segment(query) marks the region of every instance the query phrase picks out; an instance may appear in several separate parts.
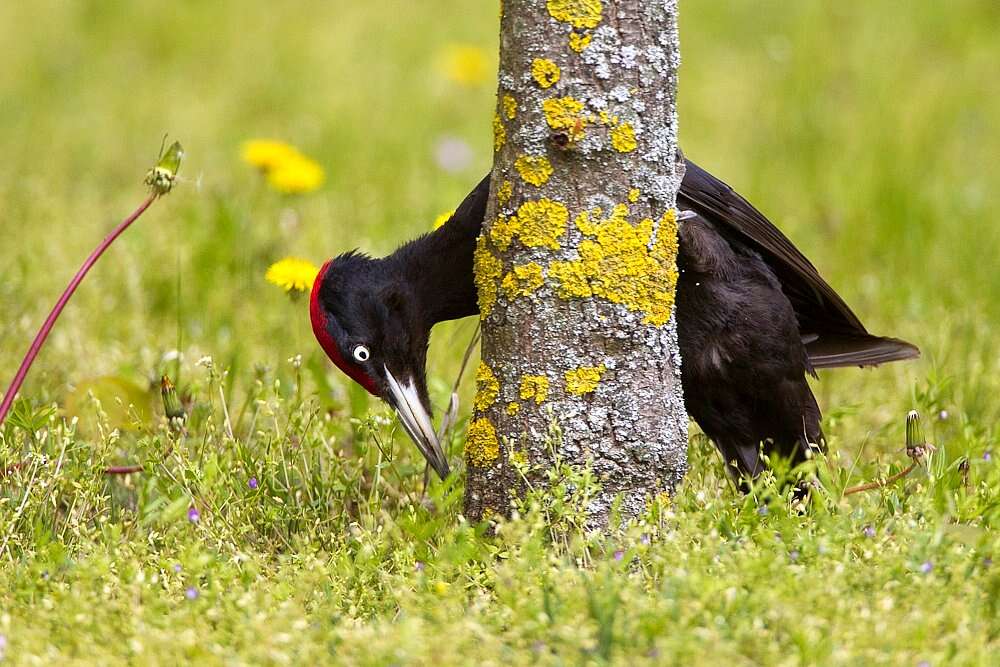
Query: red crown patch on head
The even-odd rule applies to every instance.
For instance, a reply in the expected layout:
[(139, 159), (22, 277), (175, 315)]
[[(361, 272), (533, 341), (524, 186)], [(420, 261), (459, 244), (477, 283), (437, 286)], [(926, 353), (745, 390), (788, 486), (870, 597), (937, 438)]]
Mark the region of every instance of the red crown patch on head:
[(378, 397), (379, 393), (373, 379), (354, 364), (347, 363), (340, 353), (339, 347), (329, 332), (327, 318), (319, 301), (319, 294), (321, 286), (332, 260), (326, 262), (320, 270), (314, 282), (310, 296), (310, 318), (315, 337), (330, 359), (338, 368), (363, 387), (370, 393)]

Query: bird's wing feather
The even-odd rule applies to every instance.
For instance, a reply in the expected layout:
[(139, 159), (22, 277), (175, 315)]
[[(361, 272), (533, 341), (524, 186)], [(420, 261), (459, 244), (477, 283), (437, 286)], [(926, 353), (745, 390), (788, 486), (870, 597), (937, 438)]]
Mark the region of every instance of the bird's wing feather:
[(759, 253), (773, 270), (796, 313), (802, 335), (809, 338), (807, 349), (814, 366), (818, 368), (839, 366), (868, 365), (919, 356), (919, 349), (901, 340), (872, 336), (845, 302), (821, 276), (811, 262), (762, 214), (729, 186), (689, 160), (678, 197), (678, 206), (691, 208), (715, 224), (723, 235), (733, 235)]

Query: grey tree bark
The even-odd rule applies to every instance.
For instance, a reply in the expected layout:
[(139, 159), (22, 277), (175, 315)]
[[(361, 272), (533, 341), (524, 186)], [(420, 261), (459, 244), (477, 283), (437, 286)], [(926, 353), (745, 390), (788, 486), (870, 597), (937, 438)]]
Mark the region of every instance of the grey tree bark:
[(486, 224), (476, 252), (476, 274), (483, 328), (483, 361), (477, 373), (477, 395), (467, 442), (468, 475), (465, 512), (471, 519), (509, 511), (511, 494), (523, 490), (515, 462), (528, 466), (528, 480), (544, 485), (544, 471), (553, 464), (553, 452), (574, 466), (590, 465), (603, 488), (587, 510), (594, 525), (605, 524), (614, 496), (622, 494), (624, 515), (637, 515), (653, 494), (674, 489), (686, 470), (687, 420), (681, 393), (679, 354), (673, 308), (676, 279), (677, 228), (675, 198), (684, 171), (677, 149), (676, 83), (679, 62), (676, 0), (504, 0), (501, 21), (499, 89), (494, 126), (496, 152)]

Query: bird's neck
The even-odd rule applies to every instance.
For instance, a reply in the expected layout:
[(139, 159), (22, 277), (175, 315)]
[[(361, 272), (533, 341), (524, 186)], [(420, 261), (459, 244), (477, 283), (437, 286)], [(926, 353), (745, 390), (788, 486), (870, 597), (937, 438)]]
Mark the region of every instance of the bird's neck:
[(404, 245), (392, 256), (415, 295), (429, 327), (439, 322), (478, 314), (477, 290), (474, 283), (473, 257), (477, 240), (484, 220), (489, 192), (489, 175), (465, 199), (448, 222), (438, 229)]

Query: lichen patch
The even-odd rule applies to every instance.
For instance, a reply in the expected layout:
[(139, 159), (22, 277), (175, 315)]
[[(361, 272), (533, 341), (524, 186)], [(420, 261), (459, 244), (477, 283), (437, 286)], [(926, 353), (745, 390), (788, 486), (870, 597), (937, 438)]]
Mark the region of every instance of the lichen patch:
[(563, 298), (600, 298), (626, 306), (629, 310), (644, 313), (643, 323), (662, 327), (669, 321), (674, 301), (674, 290), (677, 279), (676, 256), (676, 215), (672, 210), (663, 216), (655, 243), (652, 238), (654, 225), (652, 220), (646, 218), (633, 226), (628, 220), (628, 206), (619, 203), (606, 220), (593, 220), (589, 214), (580, 214), (576, 220), (576, 225), (586, 237), (578, 247), (579, 259), (551, 262), (548, 273), (556, 282), (558, 295)]
[(471, 422), (468, 429), (465, 451), (467, 461), (471, 466), (487, 467), (499, 458), (499, 441), (495, 427), (486, 417), (480, 417)]
[(584, 109), (584, 103), (572, 97), (564, 97), (550, 98), (543, 100), (542, 107), (546, 122), (552, 130), (566, 134), (570, 140), (577, 141), (582, 135), (588, 120), (583, 113)]
[(509, 94), (505, 94), (502, 98), (501, 103), (504, 114), (508, 121), (515, 119), (517, 110), (517, 104), (515, 98)]
[(528, 200), (520, 205), (516, 215), (508, 220), (512, 236), (516, 235), (526, 247), (545, 247), (551, 249), (557, 249), (561, 248), (559, 240), (565, 233), (568, 221), (568, 210), (564, 204), (548, 199)]
[(535, 81), (541, 88), (546, 89), (550, 87), (559, 81), (561, 75), (561, 71), (558, 65), (551, 60), (543, 58), (536, 58), (532, 61), (531, 72)]
[(610, 135), (612, 147), (619, 152), (626, 153), (634, 151), (638, 146), (633, 126), (629, 122), (624, 122), (612, 128)]
[(497, 199), (501, 206), (506, 206), (509, 202), (513, 193), (513, 186), (510, 180), (504, 180), (499, 187), (497, 193)]
[(558, 21), (568, 23), (577, 29), (594, 28), (601, 22), (603, 8), (601, 0), (547, 0), (547, 8), (550, 15)]
[(495, 152), (499, 152), (502, 149), (506, 142), (506, 129), (501, 118), (499, 113), (495, 113), (493, 122), (494, 140), (494, 148)]
[(509, 247), (513, 239), (516, 232), (515, 224), (518, 219), (501, 216), (490, 226), (490, 239), (496, 248), (502, 252), (506, 251)]
[(476, 411), (483, 412), (490, 408), (496, 401), (500, 391), (500, 387), (499, 382), (492, 370), (486, 363), (481, 361), (477, 369), (475, 379), (477, 391), (474, 401), (474, 407)]
[(538, 156), (520, 155), (515, 162), (515, 167), (523, 180), (528, 183), (535, 186), (540, 186), (548, 181), (553, 172), (553, 168), (547, 157), (543, 156)]
[(502, 279), (501, 287), (508, 299), (513, 299), (519, 296), (528, 296), (539, 289), (544, 284), (544, 274), (542, 266), (534, 262), (516, 266)]
[(481, 317), (486, 319), (496, 302), (497, 296), (498, 284), (503, 268), (501, 260), (494, 255), (487, 246), (485, 236), (480, 236), (474, 254), (474, 273), (478, 294), (478, 298)]
[(577, 53), (582, 53), (589, 45), (591, 41), (591, 34), (585, 32), (581, 33), (575, 30), (570, 33), (568, 45), (571, 50)]
[(547, 377), (543, 375), (526, 375), (522, 377), (519, 389), (519, 395), (522, 400), (534, 400), (536, 404), (540, 404), (548, 398), (549, 388), (549, 381)]
[(580, 367), (566, 371), (564, 375), (566, 384), (566, 391), (573, 395), (580, 396), (594, 392), (597, 388), (603, 375), (607, 369), (603, 363), (595, 367)]

